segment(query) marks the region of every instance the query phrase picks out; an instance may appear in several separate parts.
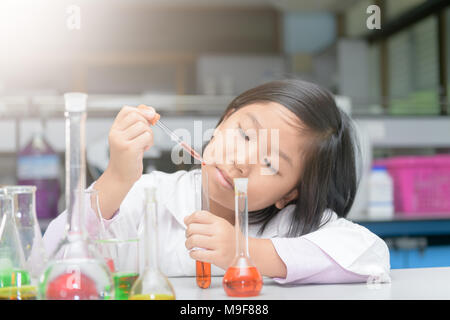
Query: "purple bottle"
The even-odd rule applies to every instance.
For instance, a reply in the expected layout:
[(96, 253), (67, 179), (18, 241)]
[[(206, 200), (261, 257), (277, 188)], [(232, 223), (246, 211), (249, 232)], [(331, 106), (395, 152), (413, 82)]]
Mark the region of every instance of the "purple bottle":
[(58, 203), (60, 196), (60, 185), (59, 180), (60, 168), (59, 157), (46, 140), (42, 132), (37, 132), (23, 150), (20, 151), (17, 157), (17, 177), (19, 185), (34, 185), (37, 187), (36, 196), (36, 212), (38, 219), (52, 219), (58, 215)]

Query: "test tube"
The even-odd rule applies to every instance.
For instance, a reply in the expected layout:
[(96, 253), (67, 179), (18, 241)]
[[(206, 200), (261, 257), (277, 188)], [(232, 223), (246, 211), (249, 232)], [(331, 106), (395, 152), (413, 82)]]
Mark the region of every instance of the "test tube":
[[(200, 203), (196, 205), (196, 210), (204, 210), (208, 211), (210, 210), (209, 206), (208, 177), (206, 170), (203, 170), (204, 164), (202, 164), (202, 168), (199, 172), (194, 174), (194, 178), (197, 185), (195, 190), (200, 192)], [(211, 283), (211, 264), (207, 262), (200, 261), (196, 261), (196, 282), (199, 287), (205, 289), (209, 287)], [(198, 197), (196, 193), (196, 198), (198, 202)]]

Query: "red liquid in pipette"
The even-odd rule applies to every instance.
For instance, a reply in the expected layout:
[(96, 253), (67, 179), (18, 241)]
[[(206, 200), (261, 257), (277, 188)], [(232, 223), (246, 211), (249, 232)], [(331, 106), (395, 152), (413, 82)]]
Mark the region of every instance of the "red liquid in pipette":
[(203, 159), (200, 154), (196, 152), (193, 148), (184, 142), (181, 142), (180, 144), (185, 150), (189, 152), (192, 157), (198, 160), (203, 164), (201, 165), (205, 165), (205, 161), (204, 163)]
[(262, 288), (263, 284), (262, 278), (260, 273), (256, 267), (229, 267), (226, 272), (223, 279), (223, 287), (225, 291), (228, 296), (237, 297), (244, 297), (257, 296)]

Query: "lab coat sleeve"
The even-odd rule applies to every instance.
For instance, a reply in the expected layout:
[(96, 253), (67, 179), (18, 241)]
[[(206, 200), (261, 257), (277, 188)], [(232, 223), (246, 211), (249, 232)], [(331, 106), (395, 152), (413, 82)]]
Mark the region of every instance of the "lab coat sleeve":
[(287, 267), (287, 278), (273, 278), (277, 282), (282, 284), (331, 283), (370, 282), (390, 282), (389, 271), (390, 267), (389, 260), (389, 251), (385, 242), (366, 228), (341, 218), (327, 224), (316, 231), (301, 237), (293, 238), (271, 238), (272, 242), (278, 254)]

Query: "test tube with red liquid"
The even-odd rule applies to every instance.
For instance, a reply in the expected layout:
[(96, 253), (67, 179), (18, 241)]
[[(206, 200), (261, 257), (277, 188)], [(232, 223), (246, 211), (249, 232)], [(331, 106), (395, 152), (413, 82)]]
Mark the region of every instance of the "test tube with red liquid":
[[(209, 211), (209, 204), (208, 181), (208, 177), (207, 173), (204, 169), (204, 163), (202, 163), (202, 171), (194, 173), (194, 177), (196, 185), (196, 210), (205, 210)], [(199, 287), (205, 289), (209, 287), (211, 283), (211, 264), (206, 262), (196, 261), (196, 282)]]
[(252, 262), (249, 255), (248, 244), (248, 201), (247, 192), (248, 178), (234, 178), (235, 192), (235, 221), (236, 243), (236, 256), (224, 275), (222, 283), (225, 291), (228, 296), (235, 297), (247, 297), (259, 295), (263, 285), (262, 277), (259, 271)]

